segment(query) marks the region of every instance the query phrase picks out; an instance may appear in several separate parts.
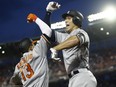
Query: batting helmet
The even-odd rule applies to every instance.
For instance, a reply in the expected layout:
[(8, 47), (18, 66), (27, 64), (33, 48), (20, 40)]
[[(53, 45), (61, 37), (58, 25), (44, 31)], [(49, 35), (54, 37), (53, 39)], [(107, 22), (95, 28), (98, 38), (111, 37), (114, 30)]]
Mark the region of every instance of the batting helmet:
[(81, 27), (82, 25), (82, 21), (84, 18), (82, 14), (78, 11), (74, 10), (72, 10), (68, 11), (68, 12), (63, 14), (62, 16), (65, 20), (67, 16), (72, 16), (73, 18), (73, 23), (78, 26)]
[(28, 52), (29, 47), (32, 46), (32, 39), (29, 38), (25, 38), (21, 40), (19, 44), (19, 50), (23, 53)]

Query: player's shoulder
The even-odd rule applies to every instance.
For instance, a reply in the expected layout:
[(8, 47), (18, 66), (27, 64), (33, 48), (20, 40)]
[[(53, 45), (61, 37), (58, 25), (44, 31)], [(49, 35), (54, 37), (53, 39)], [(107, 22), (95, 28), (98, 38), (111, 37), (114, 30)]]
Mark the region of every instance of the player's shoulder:
[(28, 56), (26, 55), (32, 54), (32, 51), (28, 51), (30, 52), (25, 52), (23, 55), (23, 57)]
[(80, 28), (76, 30), (78, 31), (76, 32), (86, 34), (88, 33), (83, 29)]
[(82, 32), (86, 32), (84, 29), (80, 28), (78, 28), (77, 31)]
[(27, 55), (28, 53), (29, 52), (25, 52), (23, 55), (23, 57)]

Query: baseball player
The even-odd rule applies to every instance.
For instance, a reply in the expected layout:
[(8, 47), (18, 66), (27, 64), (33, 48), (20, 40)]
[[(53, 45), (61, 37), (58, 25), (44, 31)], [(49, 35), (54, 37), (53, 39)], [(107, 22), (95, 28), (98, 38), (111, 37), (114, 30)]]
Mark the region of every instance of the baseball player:
[[(69, 87), (95, 87), (97, 86), (97, 82), (96, 79), (92, 73), (89, 69), (89, 48), (90, 42), (88, 34), (82, 29), (81, 30), (82, 25), (83, 15), (78, 11), (74, 10), (70, 10), (68, 11), (62, 15), (63, 19), (65, 20), (66, 26), (66, 33), (63, 33), (55, 31), (55, 32), (49, 28), (40, 28), (42, 32), (43, 33), (47, 35), (49, 34), (52, 37), (59, 43), (58, 45), (50, 49), (52, 53), (51, 57), (54, 59), (57, 58), (57, 52), (60, 50), (62, 50), (63, 54), (65, 67), (68, 75), (70, 79), (69, 80)], [(49, 3), (47, 7), (49, 7), (54, 8)], [(36, 21), (36, 22), (39, 26), (39, 22)], [(35, 16), (37, 15), (32, 14)], [(48, 32), (45, 32), (46, 31)]]
[(74, 10), (70, 10), (68, 11), (61, 16), (64, 18), (66, 25), (66, 32), (68, 33), (62, 34), (64, 33), (55, 32), (55, 39), (59, 44), (56, 46), (52, 48), (51, 49), (51, 50), (53, 57), (56, 57), (57, 51), (62, 50), (63, 52), (64, 62), (66, 70), (70, 79), (69, 80), (69, 87), (96, 87), (97, 85), (96, 79), (92, 73), (89, 69), (89, 48), (90, 42), (88, 34), (82, 29), (81, 30), (83, 15), (79, 12)]
[(24, 51), (22, 52), (26, 52), (23, 55), (23, 56), (18, 64), (16, 65), (14, 73), (12, 77), (11, 78), (10, 83), (18, 86), (20, 79), (23, 85), (23, 87), (48, 87), (49, 79), (49, 74), (48, 76), (49, 71), (48, 67), (47, 56), (48, 45), (47, 41), (46, 36), (42, 35), (40, 39), (41, 40), (38, 40), (36, 45), (34, 46), (30, 40), (29, 42), (29, 39), (27, 44), (27, 40), (25, 40), (21, 41), (21, 45), (20, 45), (22, 50)]

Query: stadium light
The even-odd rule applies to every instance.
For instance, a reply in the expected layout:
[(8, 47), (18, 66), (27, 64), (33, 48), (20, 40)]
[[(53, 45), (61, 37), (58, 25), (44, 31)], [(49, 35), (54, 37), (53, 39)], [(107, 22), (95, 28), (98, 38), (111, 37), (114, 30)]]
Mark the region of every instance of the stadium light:
[(109, 35), (111, 33), (107, 32), (106, 31), (106, 35)]
[(4, 52), (6, 51), (2, 51), (2, 54), (6, 53)]
[(101, 31), (105, 30), (103, 29), (105, 28), (100, 28)]
[(109, 8), (108, 6), (104, 12), (105, 18), (112, 21), (115, 19), (116, 19), (116, 8), (115, 8), (111, 6), (109, 6)]
[(97, 13), (96, 14), (92, 14), (87, 17), (89, 22), (90, 22), (102, 19), (107, 19), (112, 21), (116, 19), (116, 8), (112, 6), (108, 6), (103, 12)]

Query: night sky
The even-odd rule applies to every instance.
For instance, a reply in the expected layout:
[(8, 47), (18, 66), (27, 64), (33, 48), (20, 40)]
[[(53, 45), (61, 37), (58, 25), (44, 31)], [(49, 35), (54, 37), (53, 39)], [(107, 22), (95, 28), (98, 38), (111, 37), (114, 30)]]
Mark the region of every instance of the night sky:
[[(27, 16), (29, 13), (33, 13), (35, 14), (42, 19), (44, 18), (45, 12), (46, 7), (49, 2), (50, 1), (54, 1), (52, 0), (0, 0), (0, 43), (4, 43), (18, 41), (26, 37), (30, 37), (31, 38), (36, 37), (41, 35), (41, 33), (38, 26), (34, 23), (30, 24), (28, 24), (26, 20)], [(116, 6), (116, 0), (54, 0), (55, 1), (59, 2), (61, 4), (61, 8), (52, 14), (51, 22), (53, 23), (54, 22), (60, 21), (62, 20), (61, 15), (71, 9), (74, 9), (79, 11), (83, 14), (85, 19), (84, 20), (84, 28), (86, 28), (88, 23), (87, 22), (87, 16), (93, 13), (101, 12), (105, 6), (110, 5), (108, 4)]]

